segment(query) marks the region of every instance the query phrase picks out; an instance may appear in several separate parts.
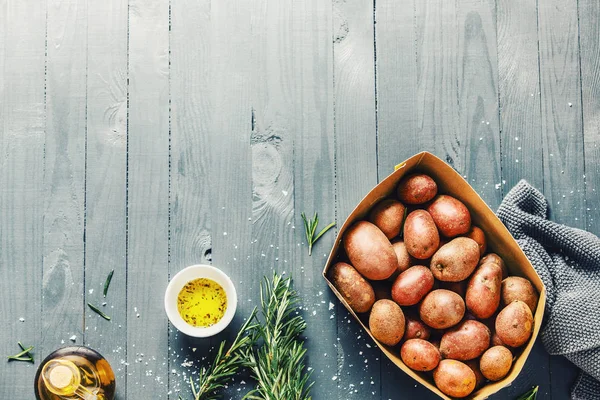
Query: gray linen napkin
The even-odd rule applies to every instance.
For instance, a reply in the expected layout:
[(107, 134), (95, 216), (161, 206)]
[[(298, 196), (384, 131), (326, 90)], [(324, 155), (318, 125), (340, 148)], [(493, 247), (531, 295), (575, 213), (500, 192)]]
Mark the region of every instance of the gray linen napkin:
[(553, 355), (563, 355), (582, 370), (571, 394), (571, 399), (592, 400), (600, 400), (600, 239), (589, 232), (548, 221), (548, 205), (544, 196), (537, 190), (522, 179), (506, 196), (496, 213), (515, 238), (535, 268), (547, 288), (546, 313), (541, 333), (541, 339), (547, 351)]

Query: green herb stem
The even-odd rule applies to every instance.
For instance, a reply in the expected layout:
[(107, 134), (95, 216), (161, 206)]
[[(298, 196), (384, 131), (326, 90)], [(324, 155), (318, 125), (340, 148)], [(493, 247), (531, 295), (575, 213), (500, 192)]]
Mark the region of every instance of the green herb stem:
[(103, 318), (109, 321), (111, 320), (111, 317), (102, 312), (99, 308), (89, 303), (87, 303), (90, 309), (99, 315)]
[(536, 386), (529, 391), (518, 398), (517, 400), (534, 400), (537, 398), (537, 394), (539, 389), (539, 386)]
[(23, 361), (34, 362), (34, 358), (33, 357), (30, 353), (34, 348), (34, 346), (30, 346), (26, 348), (27, 347), (23, 346), (21, 342), (17, 342), (22, 351), (20, 353), (10, 356), (6, 357), (10, 361)]
[(312, 254), (312, 248), (315, 243), (331, 228), (336, 225), (334, 221), (324, 228), (317, 234), (315, 234), (319, 221), (317, 212), (312, 219), (306, 217), (305, 213), (300, 213), (303, 220), (307, 242), (309, 247), (308, 252), (309, 256), (313, 255)]
[(106, 297), (114, 272), (114, 270), (112, 270), (108, 275), (104, 284), (103, 292), (103, 296)]

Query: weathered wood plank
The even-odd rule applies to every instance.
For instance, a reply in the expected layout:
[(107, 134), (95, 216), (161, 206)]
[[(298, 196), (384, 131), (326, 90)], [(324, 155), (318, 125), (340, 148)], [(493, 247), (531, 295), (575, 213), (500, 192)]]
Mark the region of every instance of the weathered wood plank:
[(417, 67), (417, 129), (419, 141), (423, 149), (427, 149), (441, 158), (460, 171), (464, 172), (464, 166), (460, 158), (460, 144), (457, 137), (459, 131), (458, 88), (458, 69), (457, 65), (458, 51), (458, 39), (456, 3), (437, 0), (415, 2), (415, 28)]
[(598, 23), (600, 19), (600, 2), (592, 0), (580, 0), (578, 3), (579, 11), (580, 52), (583, 110), (584, 153), (586, 180), (586, 198), (587, 222), (586, 229), (600, 236), (600, 208), (598, 204), (598, 197), (600, 193), (600, 27)]
[[(112, 0), (104, 2), (88, 2), (87, 93), (87, 140), (85, 252), (85, 299), (105, 311), (113, 319), (109, 324), (92, 313), (87, 321), (85, 344), (97, 350), (106, 357), (113, 367), (117, 376), (117, 396), (126, 398), (127, 366), (120, 362), (126, 359), (127, 344), (126, 261), (126, 164), (127, 132), (127, 44), (128, 16), (126, 0)], [(110, 270), (115, 270), (106, 299), (103, 295), (103, 287)]]
[(397, 164), (422, 150), (427, 149), (420, 140), (420, 136), (417, 131), (417, 81), (415, 17), (415, 2), (411, 0), (398, 1), (385, 0), (376, 2), (375, 16), (376, 54), (377, 108), (377, 135), (378, 175), (380, 180), (392, 172)]
[(540, 98), (537, 17), (537, 2), (533, 0), (523, 2), (511, 0), (498, 2), (498, 45), (500, 117), (502, 168), (502, 193), (504, 194), (514, 186), (520, 179), (524, 179), (541, 190), (543, 186), (542, 156), (540, 146), (542, 140)]
[[(41, 322), (40, 315), (42, 278), (41, 273), (43, 250), (43, 215), (44, 209), (43, 190), (45, 111), (44, 90), (45, 68), (46, 7), (33, 1), (0, 2), (0, 115), (0, 314), (3, 322), (0, 326), (0, 353), (3, 357), (20, 352), (17, 341), (35, 346), (34, 355), (37, 360), (41, 359), (43, 352), (40, 347)], [(8, 399), (29, 398), (37, 365), (26, 363), (7, 363), (4, 358), (0, 364), (0, 397)]]
[[(210, 157), (209, 135), (211, 131), (212, 109), (210, 68), (212, 59), (211, 46), (210, 1), (182, 0), (173, 0), (171, 4), (171, 87), (170, 91), (171, 107), (171, 136), (170, 233), (170, 277), (187, 266), (198, 264), (209, 264), (212, 260), (210, 198), (211, 187), (209, 183)], [(179, 393), (184, 398), (192, 398), (187, 378), (198, 373), (199, 365), (206, 365), (210, 360), (200, 360), (216, 341), (210, 340), (192, 340), (169, 325), (169, 369), (170, 373), (169, 386), (170, 398), (176, 398)]]
[[(544, 192), (549, 202), (552, 219), (576, 227), (585, 228), (586, 209), (585, 211), (584, 161), (582, 156), (584, 151), (578, 39), (577, 1), (548, 1), (538, 3), (538, 18), (541, 92), (542, 139), (544, 170)], [(574, 381), (575, 375), (571, 364), (562, 357), (550, 357), (550, 366), (553, 398), (566, 398)]]
[(136, 0), (129, 3), (129, 64), (128, 179), (127, 312), (127, 359), (128, 365), (127, 395), (129, 399), (167, 398), (168, 386), (167, 356), (168, 352), (168, 327), (163, 305), (163, 296), (168, 281), (169, 153), (169, 2), (152, 2)]
[[(509, 190), (521, 179), (526, 179), (541, 191), (543, 187), (543, 165), (540, 146), (542, 140), (541, 123), (537, 20), (537, 1), (505, 1), (497, 3), (498, 58), (500, 114), (502, 181), (495, 183), (495, 188), (500, 188), (503, 194)], [(523, 370), (515, 383), (501, 393), (515, 397), (528, 390), (531, 386), (540, 385), (540, 394), (551, 399), (551, 389), (549, 365), (549, 356), (539, 341), (535, 346)]]
[(501, 202), (501, 191), (495, 189), (494, 183), (501, 183), (498, 90), (498, 70), (496, 28), (496, 15), (495, 2), (491, 0), (482, 1), (474, 0), (459, 0), (457, 4), (458, 52), (457, 64), (458, 72), (459, 131), (456, 142), (461, 150), (461, 164), (469, 182), (492, 208), (496, 208)]
[(87, 2), (79, 0), (69, 0), (49, 3), (47, 13), (47, 65), (46, 98), (47, 116), (45, 150), (45, 185), (44, 244), (42, 312), (43, 335), (41, 341), (43, 356), (63, 345), (71, 343), (69, 337), (76, 335), (76, 343), (84, 343), (85, 325), (96, 326), (95, 316), (84, 307), (84, 238), (86, 111), (86, 92)]
[[(346, 1), (334, 0), (334, 67), (336, 183), (336, 220), (342, 223), (362, 198), (377, 182), (377, 165), (375, 100), (373, 3), (352, 0)], [(337, 382), (340, 392), (339, 399), (363, 399), (367, 397), (380, 397), (380, 363), (381, 353), (344, 308), (338, 307), (337, 317), (338, 329), (338, 377)]]
[[(392, 172), (397, 164), (427, 147), (423, 147), (421, 136), (417, 131), (417, 66), (416, 62), (415, 1), (401, 1), (376, 1), (375, 13), (377, 105), (377, 160), (379, 181)], [(381, 399), (390, 399), (398, 396), (398, 387), (402, 387), (402, 396), (408, 398), (429, 397), (431, 392), (420, 385), (384, 357), (382, 357), (381, 370)]]
[[(223, 339), (232, 339), (242, 322), (258, 303), (258, 289), (260, 282), (251, 262), (253, 241), (252, 233), (252, 174), (250, 141), (252, 129), (252, 64), (252, 46), (251, 17), (254, 3), (250, 0), (237, 1), (225, 0), (211, 3), (210, 28), (211, 32), (210, 93), (212, 118), (209, 122), (209, 195), (211, 222), (212, 263), (230, 276), (236, 286), (238, 301), (236, 316), (228, 329), (213, 339), (214, 344)], [(237, 397), (251, 388), (250, 384), (233, 388), (228, 394)]]

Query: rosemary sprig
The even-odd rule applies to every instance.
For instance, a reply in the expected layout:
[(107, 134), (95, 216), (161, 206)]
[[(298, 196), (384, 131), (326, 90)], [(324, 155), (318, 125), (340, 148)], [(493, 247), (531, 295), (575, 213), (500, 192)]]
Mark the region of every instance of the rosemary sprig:
[(535, 387), (517, 399), (518, 400), (534, 400), (537, 398), (537, 394), (539, 389), (539, 386), (535, 386)]
[(223, 388), (240, 367), (244, 366), (246, 362), (244, 356), (246, 349), (252, 346), (252, 338), (248, 335), (254, 328), (256, 312), (256, 307), (247, 320), (240, 329), (236, 337), (227, 351), (225, 352), (226, 341), (222, 341), (220, 345), (216, 356), (213, 362), (208, 368), (204, 367), (200, 370), (199, 384), (197, 388), (190, 376), (189, 382), (192, 390), (194, 400), (212, 400), (220, 398), (218, 394), (219, 389)]
[(12, 356), (7, 357), (8, 361), (24, 361), (34, 363), (34, 357), (29, 353), (33, 350), (34, 346), (30, 346), (26, 348), (22, 344), (21, 342), (17, 342), (22, 351)]
[(111, 271), (108, 275), (104, 284), (103, 292), (103, 296), (106, 297), (114, 272), (114, 270), (111, 270)]
[(308, 252), (309, 256), (312, 254), (312, 248), (313, 246), (321, 236), (334, 226), (335, 226), (335, 222), (331, 223), (324, 228), (315, 236), (315, 234), (319, 221), (317, 212), (312, 219), (306, 217), (305, 213), (301, 213), (304, 224), (306, 236), (309, 248)]
[(274, 274), (272, 281), (266, 279), (261, 288), (261, 314), (264, 321), (257, 320), (252, 333), (253, 342), (263, 341), (260, 346), (250, 348), (247, 354), (248, 365), (254, 378), (257, 382), (256, 388), (249, 392), (243, 399), (260, 400), (311, 400), (309, 393), (313, 383), (308, 384), (310, 373), (305, 372), (304, 361), (306, 351), (299, 337), (307, 325), (302, 316), (296, 314), (298, 299), (297, 293), (291, 288), (291, 279)]
[(95, 312), (103, 318), (109, 321), (111, 320), (111, 317), (102, 312), (100, 309), (90, 303), (87, 303), (87, 304), (91, 310)]

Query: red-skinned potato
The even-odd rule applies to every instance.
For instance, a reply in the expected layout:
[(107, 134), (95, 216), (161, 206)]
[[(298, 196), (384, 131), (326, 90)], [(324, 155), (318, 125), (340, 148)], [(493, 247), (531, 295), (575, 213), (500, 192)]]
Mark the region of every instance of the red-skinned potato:
[(403, 336), (405, 331), (405, 318), (402, 310), (396, 303), (390, 300), (383, 299), (377, 301), (373, 306), (369, 318), (369, 327), (373, 336), (378, 340), (386, 345), (393, 346), (399, 343)]
[(437, 193), (437, 185), (433, 179), (427, 175), (423, 174), (414, 174), (404, 177), (399, 183), (397, 191), (398, 197), (404, 204), (422, 204), (432, 199)]
[(433, 255), (430, 266), (432, 272), (435, 278), (441, 281), (459, 282), (467, 278), (474, 270), (477, 266), (479, 259), (479, 248), (476, 242), (470, 238), (462, 237), (458, 237), (443, 246)]
[(333, 284), (352, 309), (358, 313), (363, 313), (369, 311), (375, 301), (375, 294), (373, 289), (369, 282), (364, 279), (356, 270), (353, 266), (343, 262), (338, 262), (332, 267), (328, 273), (329, 277)]
[(438, 195), (426, 209), (431, 215), (440, 233), (444, 236), (449, 237), (453, 237), (467, 233), (470, 229), (471, 225), (471, 217), (467, 208), (462, 202), (455, 198), (447, 195)]
[(529, 307), (522, 301), (516, 300), (511, 303), (501, 310), (496, 319), (495, 326), (496, 332), (501, 340), (509, 346), (514, 347), (518, 347), (526, 343), (529, 339), (533, 331), (533, 316)]
[(440, 352), (444, 358), (460, 360), (470, 360), (478, 357), (488, 349), (490, 344), (490, 331), (483, 323), (473, 320), (466, 320), (457, 326), (447, 331), (442, 337), (440, 347)]
[(400, 354), (403, 362), (410, 368), (417, 371), (430, 371), (437, 367), (441, 359), (440, 353), (436, 347), (428, 341), (421, 339), (409, 339), (402, 345)]
[(348, 230), (344, 236), (343, 245), (351, 263), (361, 275), (368, 279), (375, 280), (381, 280), (389, 278), (397, 269), (398, 265), (398, 259), (390, 242), (384, 234), (378, 227), (371, 223), (366, 221), (359, 221), (352, 225)]
[(467, 396), (473, 392), (476, 384), (476, 376), (472, 369), (468, 367), (465, 363), (455, 360), (442, 360), (434, 371), (433, 375), (435, 384), (442, 392), (451, 397), (461, 398)]
[(524, 301), (529, 307), (533, 314), (536, 309), (539, 296), (536, 289), (533, 286), (530, 281), (524, 278), (515, 276), (510, 276), (503, 280), (501, 286), (502, 305), (506, 305), (516, 300)]
[(374, 206), (369, 215), (369, 220), (379, 228), (389, 240), (399, 235), (401, 230), (406, 208), (402, 203), (392, 199), (384, 199)]
[(430, 336), (430, 328), (419, 319), (413, 316), (408, 315), (404, 317), (406, 318), (406, 325), (404, 337), (405, 340), (412, 339), (422, 339), (427, 340)]
[(462, 298), (457, 294), (448, 290), (442, 289), (437, 289), (427, 294), (419, 306), (419, 312), (421, 320), (429, 326), (435, 329), (446, 329), (459, 323), (465, 314), (465, 304)]
[(482, 356), (480, 362), (480, 369), (482, 374), (488, 379), (492, 381), (497, 381), (505, 377), (511, 369), (513, 356), (510, 350), (502, 346), (494, 346), (487, 350)]
[(480, 253), (480, 257), (484, 255), (486, 251), (487, 247), (487, 242), (485, 234), (482, 229), (476, 226), (471, 226), (471, 229), (467, 232), (465, 236), (470, 238), (474, 240), (479, 245)]
[(431, 217), (427, 211), (418, 209), (412, 212), (407, 216), (404, 226), (404, 243), (409, 254), (414, 257), (422, 260), (430, 257), (437, 251), (439, 244), (439, 236), (438, 231)]
[(395, 302), (402, 306), (409, 306), (417, 304), (433, 287), (434, 283), (434, 279), (429, 268), (419, 265), (408, 268), (398, 276), (392, 286), (392, 297)]
[(485, 319), (491, 317), (496, 311), (500, 303), (500, 299), (502, 279), (502, 271), (500, 266), (494, 263), (486, 263), (477, 268), (469, 280), (467, 288), (465, 300), (467, 308), (479, 319)]
[(408, 252), (405, 245), (404, 241), (399, 241), (392, 244), (398, 260), (398, 269), (400, 273), (406, 270), (414, 264), (414, 260), (413, 259)]
[(491, 346), (507, 346), (500, 338), (495, 331), (494, 332), (492, 335), (491, 342)]
[(502, 278), (505, 279), (508, 275), (507, 267), (506, 266), (502, 258), (496, 254), (494, 253), (489, 253), (480, 260), (479, 264), (482, 265), (486, 263), (491, 262), (498, 264), (501, 267), (502, 271)]

